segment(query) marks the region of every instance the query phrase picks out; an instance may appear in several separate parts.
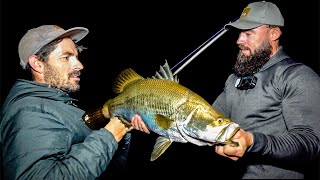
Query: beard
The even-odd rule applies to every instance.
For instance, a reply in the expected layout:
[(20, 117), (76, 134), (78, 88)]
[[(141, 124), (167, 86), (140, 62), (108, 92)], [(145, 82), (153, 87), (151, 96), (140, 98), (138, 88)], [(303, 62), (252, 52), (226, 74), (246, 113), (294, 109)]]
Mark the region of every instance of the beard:
[[(268, 42), (266, 38), (261, 45), (253, 52), (252, 51), (250, 56), (245, 56), (240, 50), (237, 56), (237, 60), (234, 66), (234, 71), (236, 75), (240, 77), (252, 75), (258, 72), (263, 65), (269, 60), (272, 52), (272, 48), (269, 42)], [(251, 50), (242, 45), (239, 45), (239, 48), (249, 50)]]
[(45, 63), (44, 72), (44, 79), (49, 86), (50, 87), (59, 89), (69, 93), (70, 92), (75, 92), (79, 90), (80, 88), (79, 81), (75, 81), (77, 82), (74, 84), (70, 81), (70, 78), (73, 76), (78, 76), (80, 75), (80, 71), (73, 71), (70, 73), (68, 73), (68, 76), (66, 80), (61, 74), (60, 74), (58, 70), (47, 63)]

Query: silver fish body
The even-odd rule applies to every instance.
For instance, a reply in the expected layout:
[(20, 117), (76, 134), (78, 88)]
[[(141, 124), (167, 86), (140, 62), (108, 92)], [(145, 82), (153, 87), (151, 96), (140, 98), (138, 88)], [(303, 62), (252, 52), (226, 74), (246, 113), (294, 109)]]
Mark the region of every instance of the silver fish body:
[(151, 161), (156, 159), (170, 146), (172, 142), (178, 142), (185, 143), (189, 142), (200, 146), (209, 145), (209, 146), (220, 143), (228, 143), (237, 144), (231, 141), (232, 137), (239, 128), (239, 125), (234, 122), (220, 113), (205, 100), (200, 96), (189, 89), (179, 84), (177, 78), (172, 76), (167, 62), (153, 78), (144, 78), (131, 69), (126, 69), (120, 73), (116, 80), (113, 88), (115, 92), (120, 94), (105, 103), (102, 109), (102, 114), (107, 118), (115, 116), (120, 116), (129, 121), (135, 114), (139, 114), (149, 129), (159, 135), (158, 137), (151, 156)]

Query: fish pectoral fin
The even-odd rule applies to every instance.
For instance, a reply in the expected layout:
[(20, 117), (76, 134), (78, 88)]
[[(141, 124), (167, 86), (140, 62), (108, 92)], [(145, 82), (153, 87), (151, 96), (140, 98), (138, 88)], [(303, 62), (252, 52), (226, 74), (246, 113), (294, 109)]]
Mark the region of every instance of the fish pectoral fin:
[(172, 144), (173, 141), (165, 137), (161, 136), (159, 136), (156, 140), (156, 142), (154, 146), (153, 152), (152, 152), (150, 161), (154, 161), (155, 160), (166, 151), (168, 147)]
[(155, 123), (156, 123), (158, 127), (163, 129), (166, 130), (170, 128), (175, 124), (173, 124), (174, 122), (175, 121), (165, 116), (160, 114), (156, 114), (154, 120), (155, 118)]

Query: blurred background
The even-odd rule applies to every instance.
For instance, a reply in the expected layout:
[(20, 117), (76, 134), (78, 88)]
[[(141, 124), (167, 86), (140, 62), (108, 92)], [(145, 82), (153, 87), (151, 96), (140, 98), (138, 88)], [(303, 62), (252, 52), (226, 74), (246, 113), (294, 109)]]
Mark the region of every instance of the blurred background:
[[(89, 1), (85, 2), (60, 0), (46, 2), (31, 0), (18, 2), (3, 0), (1, 4), (1, 93), (0, 98), (1, 106), (16, 78), (22, 77), (24, 73), (19, 64), (18, 45), (20, 39), (29, 29), (45, 24), (56, 24), (66, 29), (78, 26), (87, 27), (90, 31), (87, 37), (80, 41), (81, 45), (88, 47), (79, 57), (85, 67), (81, 76), (81, 91), (73, 95), (80, 100), (78, 104), (84, 111), (102, 106), (106, 100), (115, 96), (112, 90), (112, 82), (121, 70), (130, 67), (144, 77), (151, 77), (167, 59), (169, 66), (173, 67), (210, 38), (223, 29), (224, 25), (240, 16), (243, 9), (250, 1), (241, 0), (233, 1), (181, 1), (177, 2), (155, 1), (142, 2), (132, 1), (97, 1)], [(149, 135), (133, 131), (130, 153), (128, 158), (127, 175), (143, 178), (145, 172), (153, 173), (158, 177), (167, 177), (174, 174), (187, 177), (192, 174), (201, 177), (211, 177), (238, 178), (241, 171), (240, 165), (235, 162), (217, 156), (211, 147), (201, 147), (191, 144), (174, 143), (159, 159), (153, 162), (149, 161), (155, 140), (156, 134)], [(178, 73), (179, 82), (203, 97), (211, 104), (223, 89), (225, 80), (231, 72), (238, 49), (236, 45), (237, 34), (228, 31), (218, 39)], [(280, 42), (289, 56), (309, 66), (320, 74), (319, 48), (319, 0), (309, 0), (294, 2), (287, 0), (272, 0), (281, 10), (285, 20), (282, 38)]]

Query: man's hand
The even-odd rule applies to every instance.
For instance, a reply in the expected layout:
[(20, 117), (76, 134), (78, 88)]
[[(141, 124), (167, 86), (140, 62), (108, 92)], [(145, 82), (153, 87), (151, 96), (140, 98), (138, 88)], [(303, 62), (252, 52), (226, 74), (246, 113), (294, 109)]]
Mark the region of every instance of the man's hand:
[(229, 144), (223, 145), (216, 145), (215, 148), (215, 152), (220, 155), (226, 157), (227, 157), (233, 160), (237, 160), (243, 156), (246, 151), (253, 143), (253, 135), (249, 132), (247, 132), (242, 129), (241, 129), (233, 136), (232, 140), (239, 143), (239, 146), (233, 146)]
[(118, 143), (121, 140), (128, 130), (128, 128), (123, 124), (121, 120), (118, 119), (118, 117), (114, 117), (110, 119), (110, 121), (104, 128), (111, 132), (115, 138)]
[(141, 115), (140, 117), (137, 113), (132, 119), (131, 121), (131, 125), (132, 125), (134, 129), (139, 130), (145, 133), (150, 134), (150, 132), (147, 127), (143, 120), (142, 121)]

